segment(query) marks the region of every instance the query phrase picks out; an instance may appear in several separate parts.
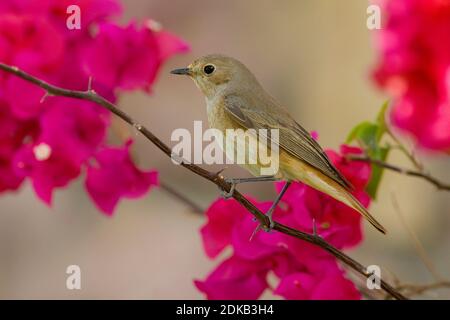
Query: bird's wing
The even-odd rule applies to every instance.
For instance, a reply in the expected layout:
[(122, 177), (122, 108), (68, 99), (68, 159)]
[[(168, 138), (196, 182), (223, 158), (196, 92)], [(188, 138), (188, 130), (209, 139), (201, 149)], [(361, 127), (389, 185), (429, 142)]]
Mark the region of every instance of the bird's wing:
[(266, 138), (272, 142), (278, 143), (279, 147), (298, 159), (307, 163), (338, 183), (349, 191), (353, 188), (346, 178), (336, 169), (320, 146), (302, 126), (300, 125), (283, 109), (274, 105), (273, 106), (255, 107), (250, 104), (258, 102), (254, 101), (244, 101), (244, 99), (236, 95), (229, 95), (224, 98), (224, 106), (227, 113), (245, 129), (279, 129), (279, 141), (272, 141), (269, 134)]

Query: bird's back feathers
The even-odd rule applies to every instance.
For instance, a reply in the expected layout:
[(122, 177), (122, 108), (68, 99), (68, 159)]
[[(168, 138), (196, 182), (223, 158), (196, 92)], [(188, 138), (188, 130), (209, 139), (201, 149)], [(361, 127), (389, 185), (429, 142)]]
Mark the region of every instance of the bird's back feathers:
[[(241, 96), (232, 94), (224, 96), (223, 104), (226, 110), (239, 125), (247, 129), (279, 129), (279, 142), (275, 141), (281, 148), (300, 160), (305, 162), (314, 167), (333, 180), (348, 190), (353, 188), (343, 175), (336, 169), (320, 146), (303, 127), (296, 122), (288, 113), (285, 109), (278, 105), (271, 99), (255, 99), (261, 101), (247, 101)], [(270, 135), (266, 138), (270, 141)]]

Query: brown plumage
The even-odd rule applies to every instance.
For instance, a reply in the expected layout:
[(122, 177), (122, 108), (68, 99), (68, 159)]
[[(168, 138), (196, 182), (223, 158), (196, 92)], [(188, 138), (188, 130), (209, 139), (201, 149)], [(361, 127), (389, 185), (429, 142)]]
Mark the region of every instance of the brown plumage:
[[(375, 228), (384, 233), (386, 232), (383, 226), (375, 220), (367, 210), (351, 195), (352, 186), (330, 161), (320, 146), (303, 127), (292, 118), (286, 109), (282, 106), (265, 91), (254, 76), (242, 63), (235, 59), (221, 55), (208, 55), (193, 62), (189, 67), (182, 70), (191, 77), (206, 97), (209, 125), (223, 132), (227, 129), (279, 129), (279, 169), (276, 176), (287, 181), (300, 181), (331, 196), (356, 210), (366, 218)], [(259, 175), (261, 164), (251, 165), (241, 165), (254, 175)], [(271, 141), (270, 134), (267, 138)], [(224, 150), (228, 154), (230, 150)]]

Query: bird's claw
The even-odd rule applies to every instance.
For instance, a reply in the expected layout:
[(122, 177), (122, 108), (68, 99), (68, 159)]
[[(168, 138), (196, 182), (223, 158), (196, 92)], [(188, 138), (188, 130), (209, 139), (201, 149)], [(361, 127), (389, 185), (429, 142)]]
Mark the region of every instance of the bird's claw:
[(236, 184), (233, 179), (224, 179), (227, 183), (231, 184), (231, 187), (229, 191), (221, 190), (221, 195), (223, 199), (227, 200), (233, 197), (234, 192), (236, 187)]
[[(275, 223), (270, 215), (269, 217), (268, 215), (269, 221), (269, 226), (263, 225), (265, 224), (259, 223), (258, 225), (253, 232), (250, 238), (250, 242), (254, 237), (260, 230), (264, 230), (265, 232), (270, 233), (273, 229), (275, 225)], [(254, 221), (256, 221), (256, 218), (253, 218)]]

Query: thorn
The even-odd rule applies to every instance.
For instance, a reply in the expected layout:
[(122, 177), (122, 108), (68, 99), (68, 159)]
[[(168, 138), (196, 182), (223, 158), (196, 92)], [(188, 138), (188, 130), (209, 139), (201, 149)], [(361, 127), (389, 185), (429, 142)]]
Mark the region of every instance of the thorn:
[(227, 169), (228, 168), (226, 165), (225, 167), (216, 172), (216, 174), (214, 175), (219, 176), (223, 179), (223, 176), (221, 176), (221, 173)]
[(260, 230), (264, 228), (264, 227), (260, 222), (257, 227), (256, 227), (252, 233), (252, 235), (250, 237), (249, 241), (252, 241), (255, 236)]
[(141, 131), (143, 127), (138, 123), (134, 123), (133, 126), (134, 129), (138, 131), (137, 133), (136, 131), (136, 134)]
[(261, 225), (258, 225), (254, 230), (252, 233), (252, 234), (249, 239), (249, 243), (250, 242), (252, 241), (254, 237), (260, 229), (261, 227)]
[(93, 77), (91, 76), (89, 76), (88, 81), (88, 85), (87, 92), (90, 93), (94, 94), (96, 93), (94, 89), (92, 87), (93, 81)]
[(177, 154), (172, 152), (171, 155), (171, 159), (176, 162), (176, 163), (180, 165), (184, 163), (184, 159), (180, 156)]
[(48, 96), (49, 97), (53, 95), (51, 94), (50, 94), (47, 90), (44, 95), (41, 97), (40, 102), (41, 104), (44, 103)]

